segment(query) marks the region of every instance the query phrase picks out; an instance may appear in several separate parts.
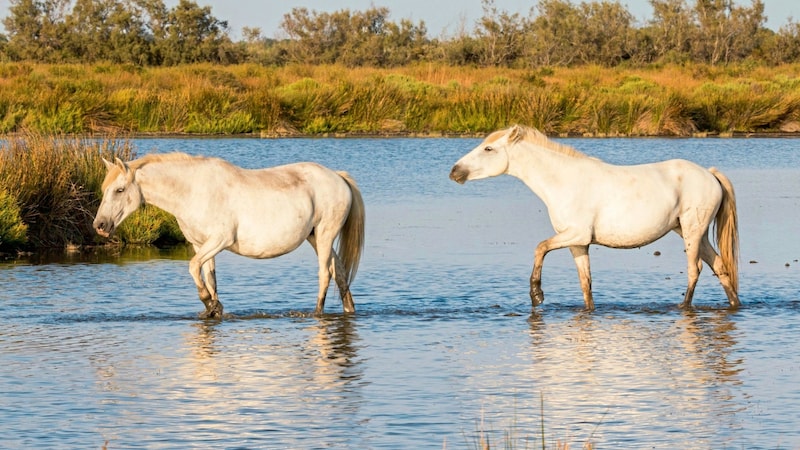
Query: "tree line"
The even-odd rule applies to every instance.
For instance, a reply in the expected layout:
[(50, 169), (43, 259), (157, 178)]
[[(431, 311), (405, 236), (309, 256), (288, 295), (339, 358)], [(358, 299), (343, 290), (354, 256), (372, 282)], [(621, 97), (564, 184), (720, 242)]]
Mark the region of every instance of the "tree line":
[(128, 63), (143, 66), (167, 66), (203, 62), (227, 64), (254, 63), (273, 66), (292, 64), (340, 64), (351, 67), (396, 67), (422, 62), (434, 62), (456, 66), (531, 68), (547, 66), (603, 65), (607, 66), (694, 62), (715, 65), (745, 62), (773, 65), (794, 62), (800, 58), (800, 24), (790, 19), (776, 31), (767, 28), (763, 0), (751, 0), (750, 5), (739, 5), (730, 0), (649, 0), (654, 14), (641, 25), (619, 1), (596, 0), (574, 3), (569, 0), (538, 0), (527, 16), (498, 9), (492, 0), (482, 0), (483, 14), (471, 29), (465, 24), (451, 36), (431, 37), (423, 21), (392, 21), (387, 7), (371, 7), (361, 12), (344, 9), (329, 13), (298, 7), (285, 14), (280, 25), (282, 39), (266, 38), (258, 27), (244, 27), (241, 40), (233, 41), (228, 23), (213, 16), (211, 7), (201, 7), (192, 0), (182, 0), (170, 9), (160, 0), (11, 0), (7, 17), (3, 21), (6, 33), (0, 36), (0, 59), (7, 61)]

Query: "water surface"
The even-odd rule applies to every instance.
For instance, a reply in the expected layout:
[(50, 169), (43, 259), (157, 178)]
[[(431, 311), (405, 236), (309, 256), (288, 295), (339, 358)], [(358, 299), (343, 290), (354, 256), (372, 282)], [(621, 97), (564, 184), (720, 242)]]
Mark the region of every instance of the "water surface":
[(481, 436), (497, 448), (541, 448), (543, 421), (547, 446), (565, 442), (578, 449), (588, 442), (599, 448), (800, 448), (800, 302), (799, 263), (800, 157), (797, 141), (781, 139), (564, 139), (585, 152), (622, 165), (682, 156), (725, 171), (738, 191), (741, 244), (741, 310), (728, 311), (722, 289), (706, 267), (700, 278), (693, 311), (677, 309), (685, 287), (685, 261), (680, 239), (670, 236), (649, 246), (631, 250), (591, 249), (597, 311), (586, 313), (569, 251), (548, 254), (544, 271), (545, 305), (532, 312), (526, 288), (534, 246), (552, 233), (543, 204), (518, 181), (505, 177), (458, 185), (446, 179), (452, 163), (480, 141), (473, 139), (212, 139), (178, 140), (137, 140), (139, 153), (177, 150), (222, 156), (248, 168), (311, 159), (352, 173), (362, 188), (367, 206), (367, 246), (353, 291), (358, 314), (345, 318), (332, 290), (324, 318), (311, 318), (316, 292), (316, 266), (309, 246), (275, 260), (256, 261), (223, 252), (217, 262), (220, 296), (231, 318), (219, 323), (198, 321), (195, 314), (202, 309), (188, 273), (189, 250), (134, 249), (117, 252), (32, 257), (0, 263), (0, 311), (7, 318), (0, 332), (0, 409), (4, 448), (31, 448), (157, 448), (476, 448)]

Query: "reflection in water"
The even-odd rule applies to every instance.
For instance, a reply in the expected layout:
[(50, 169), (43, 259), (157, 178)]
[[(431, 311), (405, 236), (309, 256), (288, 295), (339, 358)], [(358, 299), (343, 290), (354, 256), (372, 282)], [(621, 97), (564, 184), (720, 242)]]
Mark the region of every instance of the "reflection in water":
[[(233, 320), (220, 323), (206, 322), (190, 324), (191, 330), (184, 335), (187, 351), (186, 358), (173, 361), (175, 374), (182, 386), (167, 384), (159, 388), (165, 392), (181, 392), (182, 401), (188, 408), (182, 413), (197, 416), (197, 420), (213, 424), (217, 433), (234, 433), (248, 424), (258, 423), (270, 431), (269, 435), (285, 442), (292, 442), (299, 420), (311, 427), (318, 426), (341, 430), (334, 432), (333, 442), (347, 437), (342, 431), (351, 427), (362, 403), (363, 361), (358, 355), (359, 341), (354, 318), (330, 315), (317, 319), (274, 319), (280, 322), (291, 322), (290, 327), (259, 320)], [(318, 417), (307, 416), (311, 411)]]
[(695, 355), (697, 365), (710, 371), (708, 382), (719, 382), (740, 384), (738, 376), (742, 369), (744, 361), (742, 357), (731, 358), (730, 355), (735, 352), (737, 343), (736, 337), (737, 331), (736, 323), (730, 318), (737, 313), (726, 308), (701, 313), (694, 309), (683, 311), (682, 317), (676, 321), (676, 327), (682, 331), (679, 339), (688, 355)]
[[(602, 442), (607, 445), (644, 442), (666, 445), (701, 447), (719, 445), (719, 429), (735, 429), (742, 402), (739, 375), (745, 363), (737, 346), (736, 327), (729, 310), (705, 312), (685, 311), (676, 321), (674, 316), (653, 314), (635, 317), (612, 312), (603, 315), (580, 312), (562, 320), (533, 314), (528, 320), (530, 337), (529, 365), (518, 372), (521, 384), (540, 390), (545, 400), (544, 410), (532, 413), (543, 414), (553, 432), (576, 438), (576, 442)], [(660, 444), (652, 436), (671, 437)], [(676, 440), (685, 438), (691, 431), (691, 440), (682, 443)]]

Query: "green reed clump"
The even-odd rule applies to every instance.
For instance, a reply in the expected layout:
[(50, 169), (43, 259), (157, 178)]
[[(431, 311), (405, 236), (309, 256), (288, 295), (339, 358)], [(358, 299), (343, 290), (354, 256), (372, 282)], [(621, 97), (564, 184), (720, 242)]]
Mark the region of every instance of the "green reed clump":
[(15, 198), (4, 189), (0, 189), (0, 251), (19, 248), (27, 243), (27, 226), (22, 220), (20, 209)]
[(129, 160), (134, 153), (130, 144), (113, 140), (99, 141), (47, 136), (31, 133), (9, 138), (0, 146), (0, 190), (10, 198), (3, 204), (3, 215), (13, 214), (9, 205), (14, 205), (18, 208), (21, 222), (27, 229), (25, 240), (33, 248), (59, 248), (70, 244), (81, 245), (95, 242), (95, 233), (91, 226), (94, 215), (99, 204), (100, 189), (106, 170), (101, 158), (112, 159), (116, 157)]
[(699, 129), (717, 132), (751, 132), (761, 130), (774, 130), (787, 118), (797, 111), (800, 104), (800, 95), (796, 92), (787, 92), (783, 87), (770, 82), (755, 82), (751, 81), (720, 84), (704, 83), (692, 96), (692, 111)]
[(124, 220), (115, 234), (114, 241), (127, 244), (144, 245), (174, 244), (186, 241), (185, 240), (174, 216), (154, 206), (146, 205)]

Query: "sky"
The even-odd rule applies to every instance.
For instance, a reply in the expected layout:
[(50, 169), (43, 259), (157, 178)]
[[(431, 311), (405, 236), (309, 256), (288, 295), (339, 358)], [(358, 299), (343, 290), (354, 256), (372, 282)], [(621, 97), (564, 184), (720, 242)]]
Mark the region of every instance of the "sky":
[[(343, 9), (362, 11), (374, 6), (388, 8), (390, 12), (389, 19), (398, 23), (401, 19), (409, 19), (415, 23), (421, 20), (425, 22), (429, 37), (438, 37), (442, 35), (454, 35), (463, 25), (467, 31), (473, 31), (476, 22), (483, 14), (481, 0), (294, 0), (195, 0), (200, 6), (211, 6), (214, 17), (221, 20), (227, 20), (231, 29), (233, 38), (237, 39), (241, 37), (242, 26), (260, 28), (264, 37), (279, 37), (279, 27), (284, 15), (296, 7), (304, 7), (311, 11), (331, 12)], [(790, 15), (796, 21), (800, 20), (800, 0), (763, 0), (765, 7), (765, 14), (768, 18), (767, 26), (776, 30), (786, 23)], [(527, 16), (538, 0), (495, 0), (494, 4), (498, 10)], [(638, 20), (643, 22), (652, 16), (652, 10), (648, 0), (619, 0)], [(750, 0), (735, 0), (737, 4), (750, 5)], [(177, 4), (177, 0), (164, 0), (166, 5)], [(694, 4), (694, 0), (689, 0), (689, 4)], [(9, 0), (0, 0), (1, 4)]]
[[(261, 28), (262, 36), (272, 38), (281, 37), (280, 26), (283, 16), (296, 7), (305, 7), (310, 11), (331, 12), (343, 9), (362, 11), (374, 6), (388, 8), (390, 13), (389, 19), (398, 23), (401, 19), (409, 19), (414, 23), (425, 21), (429, 37), (452, 36), (461, 29), (472, 31), (476, 22), (482, 15), (482, 0), (261, 0), (195, 0), (198, 5), (211, 7), (212, 15), (218, 19), (228, 21), (233, 40), (240, 40), (242, 27)], [(776, 30), (787, 23), (790, 16), (796, 21), (800, 21), (800, 0), (763, 0), (769, 28)], [(498, 10), (527, 16), (537, 0), (494, 0)], [(652, 11), (648, 0), (619, 0), (641, 24), (651, 17)], [(0, 18), (8, 16), (9, 0), (0, 0)], [(179, 0), (163, 0), (169, 8), (177, 4)], [(750, 5), (750, 0), (736, 0), (737, 4)]]

